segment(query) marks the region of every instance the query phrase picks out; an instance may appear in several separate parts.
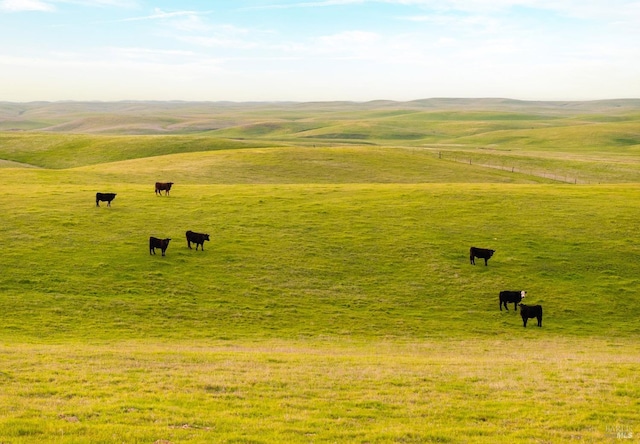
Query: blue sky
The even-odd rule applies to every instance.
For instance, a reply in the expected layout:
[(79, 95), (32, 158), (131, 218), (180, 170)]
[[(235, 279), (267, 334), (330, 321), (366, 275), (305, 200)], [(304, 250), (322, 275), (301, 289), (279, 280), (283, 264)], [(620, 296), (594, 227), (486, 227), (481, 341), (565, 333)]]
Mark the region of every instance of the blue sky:
[(249, 101), (282, 100), (305, 101), (344, 100), (364, 101), (377, 99), (408, 100), (435, 97), (504, 97), (528, 100), (583, 100), (640, 97), (640, 0), (261, 0), (205, 1), (83, 0), (0, 0), (0, 101), (71, 100), (156, 100)]

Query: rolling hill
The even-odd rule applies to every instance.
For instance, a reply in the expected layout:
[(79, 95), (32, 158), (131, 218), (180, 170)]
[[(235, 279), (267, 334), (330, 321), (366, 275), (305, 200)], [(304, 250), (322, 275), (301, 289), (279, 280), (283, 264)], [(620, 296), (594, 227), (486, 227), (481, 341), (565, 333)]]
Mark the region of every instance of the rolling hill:
[[(568, 103), (435, 99), (415, 102), (234, 104), (178, 103), (60, 103), (0, 104), (0, 173), (4, 179), (0, 215), (0, 442), (25, 443), (127, 442), (180, 443), (378, 442), (612, 442), (637, 433), (640, 359), (640, 328), (634, 315), (639, 309), (640, 250), (635, 239), (640, 212), (638, 100)], [(498, 291), (527, 289), (527, 302), (544, 306), (543, 327), (523, 326), (517, 313), (498, 309)], [(469, 264), (468, 250), (473, 245), (497, 250), (487, 266)], [(172, 238), (166, 257), (149, 255), (148, 236)], [(187, 249), (185, 230), (211, 234), (202, 251)], [(176, 182), (170, 196), (155, 196), (153, 185), (158, 180)], [(118, 193), (110, 208), (95, 205), (95, 192)]]

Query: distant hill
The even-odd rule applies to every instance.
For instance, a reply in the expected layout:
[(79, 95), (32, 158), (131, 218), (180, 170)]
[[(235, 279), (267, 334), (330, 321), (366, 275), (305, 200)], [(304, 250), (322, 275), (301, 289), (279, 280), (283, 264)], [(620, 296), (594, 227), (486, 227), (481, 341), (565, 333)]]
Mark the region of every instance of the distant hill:
[(179, 134), (198, 133), (247, 127), (253, 125), (263, 125), (265, 121), (280, 123), (299, 122), (305, 120), (340, 119), (357, 114), (363, 118), (389, 112), (483, 111), (532, 114), (538, 114), (550, 117), (567, 117), (585, 114), (601, 114), (612, 115), (640, 112), (640, 99), (625, 99), (590, 101), (526, 101), (497, 98), (463, 99), (454, 98), (433, 98), (404, 102), (381, 100), (366, 102), (205, 102), (157, 101), (85, 102), (36, 102), (22, 103), (0, 102), (0, 131), (41, 131), (63, 133), (124, 134)]

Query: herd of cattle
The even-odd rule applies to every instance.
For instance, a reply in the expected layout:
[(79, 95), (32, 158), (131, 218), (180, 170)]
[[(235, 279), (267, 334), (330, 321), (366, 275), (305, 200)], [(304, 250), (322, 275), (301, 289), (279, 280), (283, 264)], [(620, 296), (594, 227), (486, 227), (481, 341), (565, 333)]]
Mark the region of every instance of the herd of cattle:
[[(197, 233), (189, 230), (185, 233), (186, 237), (188, 248), (192, 249), (191, 243), (196, 244), (196, 252), (199, 246), (203, 252), (204, 250), (204, 242), (210, 240), (209, 234)], [(162, 239), (151, 236), (149, 239), (149, 248), (150, 254), (156, 255), (155, 249), (160, 249), (163, 257), (164, 257), (171, 238), (166, 238)], [(117, 194), (115, 193), (106, 193), (96, 192), (96, 206), (100, 207), (100, 202), (107, 202), (107, 206), (110, 207)], [(156, 195), (162, 195), (162, 191), (165, 191), (165, 196), (168, 196), (174, 182), (155, 182), (155, 191)]]
[[(528, 319), (532, 318), (536, 318), (538, 327), (542, 327), (542, 317), (543, 313), (541, 305), (526, 305), (521, 303), (522, 299), (524, 299), (526, 295), (526, 291), (522, 290), (516, 291), (501, 291), (499, 294), (499, 306), (501, 312), (503, 305), (508, 312), (508, 303), (514, 303), (514, 309), (517, 313), (518, 304), (520, 307), (520, 313), (523, 321), (523, 325), (526, 329)], [(488, 260), (492, 257), (496, 250), (474, 247), (470, 247), (470, 261), (471, 265), (475, 265), (475, 258), (484, 259), (486, 267), (488, 264)]]
[[(526, 297), (526, 291), (522, 290), (517, 291), (501, 291), (499, 294), (499, 306), (501, 312), (503, 306), (508, 311), (507, 303), (513, 303), (516, 312), (519, 304), (524, 327), (526, 327), (528, 319), (533, 318), (537, 318), (537, 323), (538, 327), (542, 327), (542, 306), (538, 305), (526, 305), (520, 302)], [(204, 242), (210, 240), (209, 234), (197, 233), (190, 230), (185, 233), (187, 242), (188, 248), (192, 249), (191, 243), (195, 244), (197, 252), (199, 246), (204, 252)], [(488, 261), (494, 254), (496, 250), (474, 247), (470, 247), (470, 261), (471, 265), (475, 265), (475, 258), (483, 259), (487, 267)], [(151, 236), (149, 239), (149, 246), (150, 254), (156, 255), (155, 250), (160, 249), (163, 257), (172, 238), (166, 238), (162, 239)], [(110, 207), (112, 201), (116, 198), (116, 193), (102, 193), (98, 192), (96, 195), (96, 206), (100, 206), (99, 202), (107, 202), (107, 206)], [(155, 191), (156, 195), (162, 195), (162, 190), (168, 196), (174, 182), (155, 182)]]

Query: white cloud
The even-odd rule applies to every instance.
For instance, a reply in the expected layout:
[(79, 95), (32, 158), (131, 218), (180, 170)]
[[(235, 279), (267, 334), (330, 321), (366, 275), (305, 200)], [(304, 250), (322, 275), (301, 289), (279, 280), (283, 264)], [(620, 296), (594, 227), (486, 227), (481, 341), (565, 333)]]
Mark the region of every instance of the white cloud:
[(148, 15), (123, 19), (120, 21), (125, 22), (137, 21), (156, 20), (163, 20), (170, 19), (178, 17), (191, 17), (200, 15), (205, 13), (195, 11), (187, 10), (169, 12), (156, 8), (153, 13)]
[(136, 7), (138, 1), (134, 0), (0, 0), (0, 12), (50, 12), (57, 11), (56, 5), (61, 3), (77, 5), (88, 7), (107, 7), (130, 8)]
[(0, 2), (0, 11), (9, 12), (16, 12), (35, 11), (50, 12), (55, 10), (55, 8), (52, 4), (38, 0), (4, 0)]
[(51, 0), (58, 2), (90, 7), (108, 7), (108, 6), (120, 8), (136, 8), (139, 6), (139, 2), (136, 0)]
[(181, 37), (178, 39), (184, 42), (202, 47), (211, 48), (223, 48), (241, 50), (245, 50), (254, 49), (260, 47), (257, 43), (240, 39), (229, 38), (217, 35), (218, 36), (187, 36)]
[(106, 48), (106, 55), (109, 55), (115, 59), (126, 60), (160, 62), (165, 61), (169, 62), (170, 61), (177, 63), (182, 59), (192, 59), (197, 57), (197, 54), (191, 51), (183, 50), (166, 50), (146, 48), (136, 47), (114, 47), (110, 48)]
[(197, 14), (190, 14), (186, 15), (180, 16), (167, 20), (167, 25), (168, 25), (177, 30), (187, 32), (204, 32), (212, 28), (206, 23), (202, 20), (201, 16)]
[(361, 31), (346, 31), (331, 35), (322, 36), (317, 39), (320, 51), (348, 51), (352, 49), (360, 49), (374, 44), (380, 40), (380, 37), (377, 33)]
[(238, 50), (249, 50), (259, 48), (266, 48), (264, 41), (256, 39), (249, 30), (231, 25), (221, 24), (223, 25), (211, 25), (207, 26), (207, 32), (197, 35), (179, 35), (174, 37), (181, 42), (206, 48), (222, 48)]
[(363, 4), (371, 1), (369, 0), (322, 0), (318, 1), (299, 2), (291, 3), (276, 3), (265, 5), (242, 8), (246, 10), (255, 9), (278, 9), (301, 8), (326, 7), (333, 6), (338, 6), (356, 4)]
[(211, 13), (208, 11), (199, 11), (187, 10), (173, 11), (169, 12), (156, 8), (153, 13), (148, 15), (123, 19), (118, 22), (156, 21), (160, 21), (165, 25), (177, 30), (188, 32), (204, 32), (212, 28), (201, 18)]

